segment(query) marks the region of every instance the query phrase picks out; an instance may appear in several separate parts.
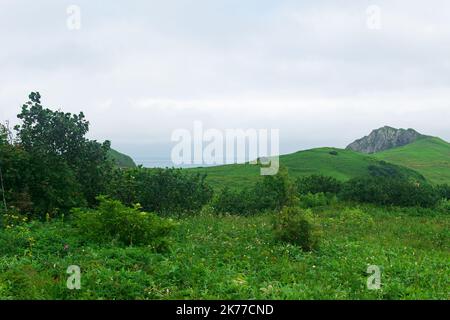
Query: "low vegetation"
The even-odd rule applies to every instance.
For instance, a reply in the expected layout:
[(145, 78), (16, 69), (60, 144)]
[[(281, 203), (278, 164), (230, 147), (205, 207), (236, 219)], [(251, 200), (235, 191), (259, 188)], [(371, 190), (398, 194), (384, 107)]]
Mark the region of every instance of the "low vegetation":
[(76, 208), (72, 210), (73, 219), (73, 223), (81, 238), (86, 241), (101, 244), (109, 243), (129, 246), (138, 245), (145, 245), (150, 249), (159, 252), (167, 250), (169, 246), (169, 236), (176, 224), (170, 219), (160, 218), (157, 214), (140, 211), (140, 205), (135, 205), (133, 208), (127, 207), (117, 200), (111, 200), (104, 197), (99, 197), (99, 205), (97, 209), (82, 209)]
[[(0, 232), (0, 299), (7, 299), (395, 299), (448, 299), (450, 236), (450, 215), (427, 209), (380, 208), (371, 206), (341, 207), (314, 208), (310, 211), (321, 231), (319, 247), (309, 253), (296, 244), (277, 240), (272, 230), (277, 213), (268, 213), (251, 216), (205, 214), (186, 217), (178, 221), (179, 225), (172, 234), (170, 250), (161, 253), (155, 252), (144, 245), (123, 246), (112, 243), (86, 243), (71, 222), (60, 219), (29, 223)], [(379, 265), (382, 271), (381, 290), (367, 290), (367, 265)], [(81, 266), (81, 290), (68, 290), (66, 268), (74, 264)]]
[(310, 210), (303, 210), (297, 207), (284, 207), (276, 216), (274, 222), (274, 235), (277, 240), (299, 246), (303, 251), (311, 251), (318, 248), (319, 240), (319, 232), (318, 227), (314, 224), (314, 219)]
[[(39, 93), (32, 93), (19, 116), (21, 122), (13, 132), (3, 125), (0, 132), (0, 156), (3, 204), (0, 213), (0, 299), (353, 299), (449, 299), (450, 186), (433, 184), (416, 171), (345, 150), (325, 149), (303, 153), (302, 158), (310, 164), (323, 157), (331, 157), (330, 162), (316, 162), (322, 175), (309, 168), (297, 173), (294, 166), (282, 165), (278, 175), (249, 179), (238, 188), (231, 187), (225, 177), (220, 186), (211, 186), (203, 170), (120, 168), (111, 159), (109, 142), (100, 143), (86, 138), (89, 125), (82, 113), (74, 115), (41, 107)], [(367, 290), (367, 268), (375, 264), (382, 269), (382, 287), (378, 290)], [(71, 264), (81, 267), (81, 290), (69, 290), (66, 285), (67, 269)], [(238, 176), (247, 165), (228, 166), (230, 176)], [(294, 160), (287, 156), (284, 163)], [(350, 163), (357, 164), (352, 172)], [(220, 171), (227, 167), (209, 169)]]

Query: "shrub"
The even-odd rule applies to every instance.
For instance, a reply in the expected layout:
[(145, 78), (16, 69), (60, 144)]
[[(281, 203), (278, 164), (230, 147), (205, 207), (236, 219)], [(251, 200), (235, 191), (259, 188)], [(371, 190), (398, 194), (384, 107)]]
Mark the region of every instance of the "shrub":
[(212, 201), (212, 206), (213, 210), (217, 213), (223, 213), (245, 215), (254, 214), (257, 210), (257, 199), (254, 198), (254, 189), (232, 190), (226, 187), (216, 194)]
[(400, 171), (397, 166), (388, 163), (384, 161), (380, 161), (375, 165), (369, 165), (368, 168), (369, 175), (375, 177), (390, 177), (401, 178), (403, 177), (401, 172)]
[(345, 208), (340, 214), (340, 222), (352, 228), (357, 227), (359, 227), (369, 225), (373, 225), (374, 223), (372, 216), (359, 208)]
[(264, 176), (262, 180), (255, 185), (253, 199), (255, 199), (256, 210), (280, 210), (285, 206), (290, 206), (298, 202), (295, 185), (289, 177), (287, 168), (281, 167), (276, 175), (272, 175)]
[(404, 180), (408, 180), (412, 178), (417, 181), (422, 183), (426, 182), (425, 177), (416, 171), (390, 163), (383, 161), (378, 161), (373, 164), (367, 167), (369, 176), (374, 177), (380, 177), (396, 179)]
[(28, 217), (20, 212), (17, 208), (11, 207), (6, 212), (5, 209), (1, 208), (0, 211), (0, 227), (3, 228), (7, 229), (23, 225), (28, 221)]
[(438, 185), (437, 187), (437, 191), (438, 191), (440, 196), (444, 199), (450, 200), (450, 185), (446, 184), (442, 184), (444, 185)]
[(422, 183), (414, 182), (403, 179), (397, 179), (385, 177), (362, 177), (349, 180), (345, 185), (340, 195), (342, 199), (352, 201), (382, 205), (409, 206), (434, 207), (438, 202), (440, 197), (437, 191), (430, 185), (426, 183)]
[(310, 193), (314, 194), (319, 193), (329, 193), (336, 194), (340, 191), (342, 187), (342, 183), (336, 179), (332, 177), (325, 176), (319, 175), (309, 175), (311, 176), (302, 177), (297, 179), (297, 189), (299, 194), (306, 194)]
[(28, 217), (22, 214), (15, 208), (10, 208), (6, 213), (4, 209), (0, 210), (1, 217), (0, 242), (0, 255), (1, 255), (13, 252), (20, 254), (31, 256), (32, 254), (35, 241), (31, 234), (30, 224), (28, 221)]
[(315, 249), (318, 247), (319, 239), (319, 233), (317, 225), (313, 221), (311, 210), (303, 210), (297, 207), (285, 207), (276, 216), (273, 226), (275, 238), (280, 241), (289, 243), (300, 246), (305, 251), (310, 251)]
[(224, 213), (244, 215), (248, 215), (267, 210), (279, 210), (285, 206), (293, 204), (297, 202), (295, 186), (292, 182), (287, 173), (287, 169), (282, 167), (276, 175), (263, 176), (262, 179), (250, 187), (236, 190), (225, 187), (220, 192), (216, 193), (212, 201), (212, 207), (216, 213)]
[(29, 264), (17, 263), (0, 274), (0, 299), (23, 300), (47, 300), (51, 299), (51, 295), (55, 280), (50, 277), (48, 270), (37, 270), (34, 266)]
[(299, 197), (300, 207), (305, 208), (311, 208), (325, 206), (329, 205), (334, 201), (335, 201), (336, 197), (329, 197), (323, 193), (317, 193), (315, 194), (309, 193), (305, 195), (302, 195)]
[(201, 174), (195, 174), (189, 173), (181, 169), (147, 169), (139, 167), (138, 168), (125, 170), (117, 170), (114, 175), (110, 188), (109, 195), (113, 198), (121, 201), (128, 206), (134, 203), (140, 203), (144, 210), (165, 214), (174, 214), (181, 215), (195, 212), (211, 200), (213, 194), (212, 189), (205, 181), (206, 176)]
[(140, 210), (138, 205), (132, 208), (123, 205), (120, 201), (107, 199), (106, 197), (98, 197), (99, 205), (96, 210), (88, 209), (73, 209), (74, 219), (75, 226), (84, 238), (97, 243), (117, 242), (126, 245), (146, 245), (151, 247), (156, 251), (163, 251), (168, 248), (169, 240), (169, 236), (176, 224), (170, 219), (164, 219), (152, 213), (138, 211)]
[(450, 214), (450, 200), (442, 199), (439, 204), (438, 206), (438, 210), (444, 213)]
[(219, 213), (226, 213), (246, 215), (268, 210), (279, 210), (285, 206), (291, 205), (297, 203), (295, 188), (287, 173), (287, 169), (281, 167), (279, 171), (276, 175), (263, 176), (263, 179), (251, 187), (240, 190), (233, 190), (225, 188), (215, 195), (212, 204), (215, 211)]

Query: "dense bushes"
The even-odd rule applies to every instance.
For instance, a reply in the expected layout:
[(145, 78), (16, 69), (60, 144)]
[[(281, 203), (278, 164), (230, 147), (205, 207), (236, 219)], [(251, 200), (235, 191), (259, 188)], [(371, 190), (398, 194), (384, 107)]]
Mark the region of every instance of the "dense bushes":
[(220, 213), (227, 213), (234, 214), (247, 215), (255, 213), (257, 209), (257, 200), (253, 189), (248, 188), (241, 190), (234, 190), (226, 187), (215, 195), (212, 201), (212, 207), (215, 212)]
[(398, 166), (391, 164), (388, 163), (384, 161), (380, 161), (377, 165), (372, 165), (368, 166), (368, 171), (370, 176), (377, 177), (403, 178), (404, 177), (403, 173), (399, 170)]
[(446, 184), (442, 185), (437, 186), (437, 190), (440, 196), (444, 199), (450, 200), (450, 185)]
[(279, 210), (285, 206), (294, 204), (298, 201), (295, 186), (290, 179), (286, 168), (280, 168), (279, 172), (275, 175), (263, 176), (263, 179), (250, 188), (246, 188), (241, 190), (232, 190), (225, 188), (216, 194), (212, 204), (215, 211), (219, 213), (241, 214), (245, 215), (262, 211), (271, 210)]
[(12, 144), (5, 140), (0, 143), (0, 162), (3, 178), (6, 202), (9, 207), (14, 207), (24, 212), (32, 212), (42, 217), (47, 213), (55, 214), (59, 211), (67, 211), (74, 206), (82, 206), (86, 204), (81, 185), (77, 180), (75, 174), (68, 165), (57, 156), (49, 154), (45, 155), (27, 151), (19, 144)]
[(175, 225), (171, 219), (166, 219), (159, 217), (153, 213), (143, 212), (136, 206), (133, 208), (123, 205), (120, 201), (108, 199), (104, 197), (98, 197), (99, 205), (97, 209), (73, 209), (73, 219), (74, 224), (84, 239), (97, 243), (108, 243), (115, 242), (126, 245), (144, 245), (149, 246), (156, 251), (162, 251), (168, 249), (168, 237)]
[(439, 203), (438, 207), (437, 208), (439, 212), (450, 214), (450, 200), (444, 199), (442, 199)]
[(139, 203), (144, 210), (165, 214), (176, 214), (180, 215), (197, 211), (204, 205), (210, 201), (212, 197), (212, 190), (205, 180), (205, 175), (199, 174), (192, 174), (180, 169), (147, 169), (139, 167), (134, 169), (120, 170), (116, 170), (110, 185), (108, 194), (112, 197), (119, 200), (128, 205)]
[(265, 177), (251, 188), (232, 190), (225, 188), (215, 195), (212, 206), (216, 212), (240, 214), (244, 215), (269, 210), (279, 210), (286, 206), (294, 204), (304, 208), (311, 208), (331, 205), (340, 200), (362, 203), (371, 203), (376, 205), (389, 206), (434, 208), (440, 203), (441, 199), (448, 199), (450, 187), (445, 185), (434, 187), (425, 182), (419, 182), (408, 180), (399, 172), (387, 164), (381, 167), (372, 168), (370, 175), (352, 179), (346, 182), (341, 182), (331, 177), (314, 175), (298, 178), (294, 185), (287, 174), (287, 170), (283, 170), (277, 175)]
[(319, 193), (311, 194), (313, 193), (307, 193), (309, 194), (299, 196), (299, 203), (300, 207), (305, 208), (307, 208), (322, 207), (330, 205), (336, 202), (338, 198), (334, 195)]
[(298, 192), (300, 195), (300, 200), (304, 207), (312, 207), (316, 206), (327, 205), (332, 195), (337, 195), (339, 199), (346, 201), (351, 201), (365, 203), (371, 203), (379, 205), (392, 205), (408, 207), (416, 206), (425, 207), (432, 207), (436, 206), (440, 199), (450, 196), (450, 187), (444, 185), (436, 188), (419, 179), (418, 182), (407, 179), (397, 167), (383, 162), (381, 166), (369, 166), (369, 176), (355, 178), (343, 183), (331, 177), (316, 175), (298, 178), (297, 183)]
[(255, 196), (257, 200), (257, 210), (279, 210), (286, 206), (293, 205), (298, 201), (295, 186), (289, 176), (287, 168), (281, 167), (276, 175), (264, 176), (262, 180), (255, 185)]
[(370, 226), (374, 224), (374, 221), (371, 215), (364, 211), (360, 208), (344, 208), (339, 215), (338, 224), (345, 225), (349, 229), (361, 228), (363, 226)]
[(342, 183), (336, 179), (332, 177), (325, 176), (319, 175), (312, 175), (298, 178), (296, 182), (299, 195), (300, 193), (305, 195), (309, 193), (315, 194), (318, 193), (330, 193), (335, 194), (339, 193), (342, 187)]
[(278, 213), (274, 221), (273, 226), (275, 237), (278, 240), (300, 246), (305, 251), (310, 251), (318, 247), (320, 232), (316, 224), (315, 224), (310, 210), (303, 210), (297, 207), (286, 207)]
[(345, 200), (382, 205), (410, 206), (431, 207), (435, 206), (441, 198), (433, 186), (423, 183), (417, 183), (402, 179), (398, 179), (382, 177), (362, 177), (352, 179), (345, 184), (340, 195), (343, 200)]

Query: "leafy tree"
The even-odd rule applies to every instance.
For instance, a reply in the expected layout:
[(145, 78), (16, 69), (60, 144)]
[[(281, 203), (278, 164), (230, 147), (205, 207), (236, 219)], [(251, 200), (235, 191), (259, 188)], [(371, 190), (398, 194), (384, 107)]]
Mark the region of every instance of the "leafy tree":
[(3, 204), (5, 203), (9, 206), (14, 206), (21, 210), (27, 211), (31, 210), (32, 204), (28, 183), (31, 177), (31, 172), (29, 164), (31, 159), (28, 153), (24, 151), (21, 147), (9, 140), (10, 132), (6, 126), (0, 124), (0, 167), (2, 174), (2, 180), (4, 195)]
[(39, 92), (29, 94), (29, 101), (22, 106), (21, 112), (17, 117), (23, 122), (19, 125), (15, 126), (20, 143), (27, 152), (61, 156), (68, 164), (74, 167), (79, 163), (79, 158), (83, 156), (81, 153), (85, 147), (86, 140), (85, 136), (88, 131), (89, 125), (82, 112), (77, 115), (60, 111), (53, 111), (41, 105), (40, 96)]
[(2, 168), (6, 200), (9, 206), (15, 207), (24, 212), (35, 212), (43, 214), (48, 213), (54, 213), (60, 210), (67, 210), (76, 205), (85, 205), (83, 194), (81, 191), (81, 185), (77, 182), (74, 174), (70, 167), (61, 159), (54, 155), (38, 153), (27, 152), (20, 143), (10, 143), (4, 140), (4, 134), (0, 146), (0, 164)]
[(84, 199), (91, 205), (95, 203), (95, 197), (105, 191), (112, 167), (112, 162), (107, 158), (107, 153), (110, 148), (110, 141), (101, 144), (95, 141), (89, 140), (85, 137), (89, 129), (89, 123), (82, 112), (74, 114), (51, 110), (42, 106), (40, 92), (32, 92), (29, 96), (29, 101), (22, 106), (22, 110), (18, 117), (22, 123), (16, 126), (18, 142), (21, 148), (30, 155), (31, 177), (29, 187), (33, 194), (36, 201), (40, 203), (47, 203), (47, 206), (38, 206), (42, 209), (49, 210), (44, 207), (60, 206), (61, 202), (71, 206), (76, 203), (80, 204)]

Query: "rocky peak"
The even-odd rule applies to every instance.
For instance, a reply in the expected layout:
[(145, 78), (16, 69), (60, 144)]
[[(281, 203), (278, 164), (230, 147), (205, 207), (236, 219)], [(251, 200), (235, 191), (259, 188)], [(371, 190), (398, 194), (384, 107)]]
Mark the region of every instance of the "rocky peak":
[(398, 129), (387, 126), (383, 127), (372, 131), (369, 135), (355, 141), (347, 146), (346, 150), (347, 149), (364, 153), (373, 153), (386, 150), (397, 147), (403, 146), (411, 143), (424, 136), (413, 129)]

